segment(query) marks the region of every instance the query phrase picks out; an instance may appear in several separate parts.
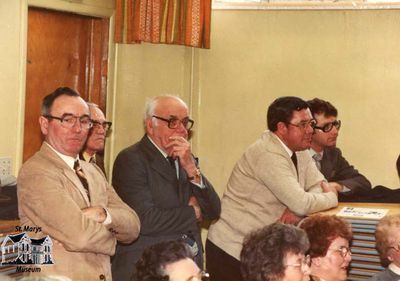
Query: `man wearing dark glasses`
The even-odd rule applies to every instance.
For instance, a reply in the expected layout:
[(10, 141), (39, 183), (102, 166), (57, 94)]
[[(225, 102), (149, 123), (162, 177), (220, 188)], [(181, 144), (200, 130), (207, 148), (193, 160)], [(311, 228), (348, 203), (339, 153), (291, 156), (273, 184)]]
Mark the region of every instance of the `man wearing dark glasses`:
[(87, 103), (89, 107), (91, 119), (93, 125), (90, 129), (87, 140), (84, 147), (79, 156), (81, 160), (85, 160), (87, 162), (95, 164), (105, 173), (103, 154), (105, 143), (105, 139), (108, 132), (111, 128), (112, 123), (106, 120), (104, 114), (97, 104), (91, 103)]
[(317, 122), (315, 127), (311, 145), (310, 153), (317, 167), (329, 182), (334, 185), (338, 192), (342, 194), (358, 194), (365, 193), (371, 190), (371, 184), (367, 178), (361, 174), (344, 158), (340, 149), (336, 147), (336, 142), (341, 125), (341, 121), (337, 119), (338, 111), (330, 102), (315, 98), (307, 102), (309, 106), (314, 118)]

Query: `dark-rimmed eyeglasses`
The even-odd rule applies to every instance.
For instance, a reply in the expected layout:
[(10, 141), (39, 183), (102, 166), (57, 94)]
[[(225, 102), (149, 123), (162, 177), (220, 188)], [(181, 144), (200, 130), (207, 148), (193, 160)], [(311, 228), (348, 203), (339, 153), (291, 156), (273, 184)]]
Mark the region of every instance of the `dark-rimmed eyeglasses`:
[(290, 125), (291, 125), (299, 128), (303, 130), (304, 130), (308, 127), (312, 127), (310, 128), (314, 129), (316, 125), (316, 121), (314, 119), (307, 121), (303, 121), (297, 124), (289, 123), (287, 124)]
[(351, 249), (349, 247), (343, 246), (338, 249), (328, 249), (336, 252), (340, 252), (339, 253), (343, 259), (344, 258), (349, 254), (350, 256), (351, 254)]
[(54, 119), (60, 121), (61, 125), (65, 128), (70, 128), (74, 127), (78, 120), (82, 129), (86, 130), (90, 129), (93, 125), (92, 121), (89, 116), (89, 115), (76, 116), (72, 114), (64, 114), (60, 117), (58, 117), (50, 115), (46, 115), (42, 116), (44, 117), (50, 120), (50, 119)]
[(400, 243), (395, 246), (391, 246), (387, 248), (392, 249), (393, 249), (397, 252), (399, 252), (400, 250)]
[(152, 117), (163, 121), (168, 123), (168, 128), (173, 129), (179, 128), (178, 127), (180, 123), (184, 126), (186, 130), (190, 130), (193, 127), (194, 121), (187, 117), (180, 120), (180, 119), (172, 117), (169, 119), (168, 119), (153, 115)]
[(336, 120), (332, 122), (330, 122), (326, 124), (322, 127), (315, 126), (314, 129), (317, 129), (322, 131), (326, 133), (331, 131), (333, 128), (334, 127), (338, 130), (339, 130), (341, 126), (341, 122), (340, 120)]
[(100, 122), (95, 120), (91, 120), (93, 124), (93, 129), (97, 129), (104, 128), (102, 129), (106, 132), (111, 128), (112, 124), (113, 123), (108, 121)]
[(306, 266), (311, 267), (311, 259), (310, 255), (306, 255), (301, 261), (300, 263), (288, 264), (284, 265), (287, 267), (304, 267)]

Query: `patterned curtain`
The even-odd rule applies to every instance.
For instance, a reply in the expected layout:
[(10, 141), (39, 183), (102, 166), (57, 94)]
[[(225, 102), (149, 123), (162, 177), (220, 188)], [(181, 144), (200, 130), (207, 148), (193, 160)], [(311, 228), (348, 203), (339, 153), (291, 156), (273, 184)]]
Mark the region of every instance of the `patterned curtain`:
[(210, 48), (210, 30), (211, 8), (211, 0), (116, 0), (115, 33), (115, 43), (137, 43), (144, 42), (174, 44), (205, 48)]

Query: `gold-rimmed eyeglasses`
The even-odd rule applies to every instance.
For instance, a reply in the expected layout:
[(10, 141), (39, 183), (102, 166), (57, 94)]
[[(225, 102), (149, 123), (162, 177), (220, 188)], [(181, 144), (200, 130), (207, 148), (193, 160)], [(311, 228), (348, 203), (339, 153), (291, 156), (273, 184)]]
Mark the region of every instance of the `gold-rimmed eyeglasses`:
[(351, 255), (352, 253), (350, 248), (345, 246), (341, 246), (340, 248), (336, 249), (328, 249), (336, 252), (340, 252), (339, 253), (344, 259), (348, 254)]
[(307, 121), (303, 121), (297, 124), (289, 123), (286, 124), (291, 125), (299, 128), (303, 130), (304, 130), (309, 127), (312, 127), (310, 128), (314, 129), (316, 125), (316, 121), (314, 119)]
[(285, 265), (285, 267), (301, 267), (299, 268), (307, 266), (310, 267), (311, 265), (311, 259), (310, 255), (306, 255), (301, 261), (300, 263), (288, 264)]

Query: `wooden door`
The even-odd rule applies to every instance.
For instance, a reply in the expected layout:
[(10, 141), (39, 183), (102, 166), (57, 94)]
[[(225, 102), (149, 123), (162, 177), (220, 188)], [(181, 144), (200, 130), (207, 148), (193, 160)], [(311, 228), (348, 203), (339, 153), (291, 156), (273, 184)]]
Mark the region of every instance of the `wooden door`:
[(38, 121), (42, 99), (58, 87), (66, 86), (78, 91), (85, 100), (97, 103), (105, 113), (106, 105), (107, 72), (108, 50), (108, 36), (109, 20), (37, 8), (29, 8), (28, 15), (28, 36), (26, 89), (23, 162), (39, 150), (42, 141), (42, 137)]

